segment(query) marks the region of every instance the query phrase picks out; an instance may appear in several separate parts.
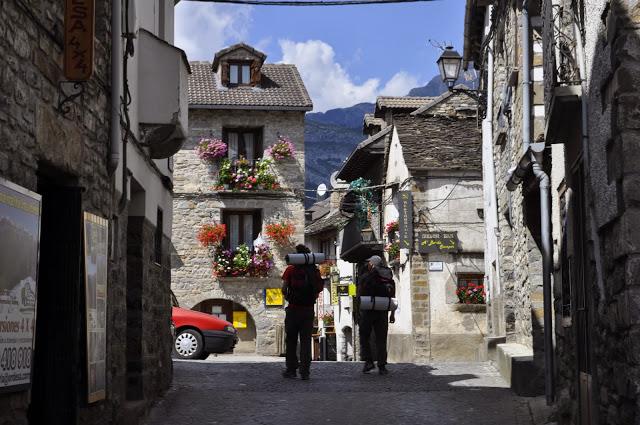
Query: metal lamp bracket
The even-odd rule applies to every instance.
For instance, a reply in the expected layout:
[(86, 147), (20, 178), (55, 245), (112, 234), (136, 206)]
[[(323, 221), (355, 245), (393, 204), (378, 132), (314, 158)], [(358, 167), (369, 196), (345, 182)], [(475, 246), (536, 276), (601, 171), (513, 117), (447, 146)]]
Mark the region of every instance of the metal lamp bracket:
[(85, 90), (85, 82), (79, 81), (60, 81), (58, 85), (59, 95), (59, 99), (58, 104), (56, 109), (65, 119), (71, 110), (71, 106), (68, 104), (73, 102), (77, 98), (84, 94)]

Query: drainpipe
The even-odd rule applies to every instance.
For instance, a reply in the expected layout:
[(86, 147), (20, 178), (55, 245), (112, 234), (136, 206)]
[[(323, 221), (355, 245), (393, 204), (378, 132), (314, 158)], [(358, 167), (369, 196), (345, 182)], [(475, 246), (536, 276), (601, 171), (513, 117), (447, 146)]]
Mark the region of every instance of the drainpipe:
[(111, 42), (112, 46), (111, 51), (111, 126), (110, 157), (108, 167), (109, 173), (113, 174), (117, 169), (120, 159), (121, 126), (120, 123), (120, 100), (122, 89), (122, 77), (121, 66), (122, 54), (121, 23), (122, 9), (121, 0), (113, 0), (111, 10)]
[(553, 337), (551, 276), (553, 271), (553, 255), (551, 229), (550, 182), (549, 176), (544, 172), (540, 163), (534, 160), (532, 167), (533, 173), (539, 183), (540, 197), (541, 237), (543, 264), (543, 295), (544, 317), (544, 345), (545, 367), (545, 387), (546, 401), (548, 405), (552, 405), (554, 398), (554, 366)]
[(523, 151), (526, 155), (530, 144), (531, 138), (531, 80), (530, 37), (530, 22), (528, 8), (528, 1), (524, 0), (521, 17), (522, 60), (522, 74), (523, 78), (522, 83), (522, 94), (523, 110), (522, 127)]
[[(554, 398), (554, 361), (552, 303), (551, 275), (553, 271), (553, 250), (551, 240), (550, 193), (550, 180), (548, 175), (542, 170), (542, 166), (531, 153), (533, 174), (539, 182), (540, 194), (540, 206), (543, 270), (544, 342), (545, 370), (545, 391), (547, 404), (552, 405)], [(523, 79), (522, 86), (523, 112), (522, 127), (523, 149), (525, 155), (530, 155), (529, 150), (531, 143), (531, 67), (530, 51), (531, 47), (530, 22), (528, 7), (528, 1), (524, 0), (522, 11), (521, 35), (522, 43), (522, 69)]]

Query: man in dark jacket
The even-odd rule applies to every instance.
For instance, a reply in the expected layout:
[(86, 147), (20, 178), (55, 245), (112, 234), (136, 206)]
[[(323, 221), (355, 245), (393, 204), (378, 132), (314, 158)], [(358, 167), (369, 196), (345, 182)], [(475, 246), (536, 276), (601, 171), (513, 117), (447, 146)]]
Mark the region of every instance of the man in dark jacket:
[[(380, 375), (385, 375), (389, 372), (386, 367), (387, 361), (387, 348), (386, 348), (388, 328), (388, 311), (384, 310), (360, 310), (360, 317), (359, 324), (361, 348), (361, 356), (365, 363), (363, 369), (364, 374), (375, 368), (371, 348), (371, 331), (375, 332), (375, 339), (377, 363)], [(393, 283), (392, 273), (391, 269), (382, 265), (382, 257), (375, 255), (367, 260), (367, 271), (358, 279), (358, 293), (359, 297), (366, 296), (395, 297), (395, 287)]]
[[(315, 313), (314, 308), (318, 295), (322, 290), (324, 285), (318, 268), (313, 264), (289, 265), (283, 274), (283, 294), (288, 302), (285, 319), (286, 345), (286, 369), (283, 373), (284, 378), (295, 378), (299, 366), (302, 380), (309, 380), (311, 357), (311, 338)], [(296, 252), (302, 254), (311, 252), (305, 245), (296, 245)], [(300, 340), (300, 361), (298, 361), (297, 350), (298, 336)]]

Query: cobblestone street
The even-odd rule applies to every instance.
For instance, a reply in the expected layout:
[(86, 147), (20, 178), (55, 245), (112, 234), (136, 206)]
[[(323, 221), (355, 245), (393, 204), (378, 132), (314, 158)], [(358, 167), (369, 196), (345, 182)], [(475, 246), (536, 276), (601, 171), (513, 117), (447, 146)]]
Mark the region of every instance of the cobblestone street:
[(284, 365), (281, 359), (267, 358), (220, 356), (204, 361), (174, 361), (174, 382), (167, 394), (152, 410), (146, 425), (234, 424), (238, 425), (267, 424), (386, 424), (476, 424), (525, 425), (545, 423), (545, 411), (543, 398), (523, 398), (515, 396), (493, 368), (487, 363), (460, 363), (421, 365), (405, 364), (391, 364), (389, 376), (380, 376), (376, 373), (361, 374), (362, 363), (315, 362), (312, 366), (311, 381), (284, 380), (280, 374)]

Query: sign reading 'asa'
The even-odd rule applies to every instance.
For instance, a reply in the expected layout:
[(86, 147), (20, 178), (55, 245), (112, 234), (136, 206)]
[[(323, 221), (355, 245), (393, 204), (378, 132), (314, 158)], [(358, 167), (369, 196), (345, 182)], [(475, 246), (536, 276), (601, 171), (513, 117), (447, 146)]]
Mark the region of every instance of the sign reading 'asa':
[(94, 52), (95, 12), (95, 0), (66, 0), (65, 11), (64, 65), (64, 74), (67, 79), (71, 81), (86, 81), (91, 78), (93, 72)]

